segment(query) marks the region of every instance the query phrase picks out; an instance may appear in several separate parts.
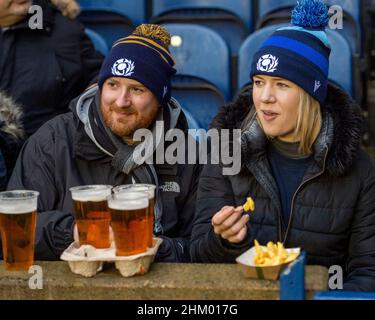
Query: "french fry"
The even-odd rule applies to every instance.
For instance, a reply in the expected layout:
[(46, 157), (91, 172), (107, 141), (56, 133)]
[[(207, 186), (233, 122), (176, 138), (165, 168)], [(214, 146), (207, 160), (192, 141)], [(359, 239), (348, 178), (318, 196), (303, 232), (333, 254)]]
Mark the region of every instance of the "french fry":
[(248, 197), (247, 200), (243, 206), (244, 211), (246, 212), (250, 211), (254, 211), (255, 207), (255, 205), (253, 199), (250, 197)]
[(261, 267), (268, 266), (275, 266), (290, 262), (294, 260), (298, 255), (298, 253), (288, 253), (281, 242), (277, 242), (277, 245), (272, 242), (268, 242), (266, 246), (261, 246), (257, 240), (254, 240), (255, 248), (254, 264)]

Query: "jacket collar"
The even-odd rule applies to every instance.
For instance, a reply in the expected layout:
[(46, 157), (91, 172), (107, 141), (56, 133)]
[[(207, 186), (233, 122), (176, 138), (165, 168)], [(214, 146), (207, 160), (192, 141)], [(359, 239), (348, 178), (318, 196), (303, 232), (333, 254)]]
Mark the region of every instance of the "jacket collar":
[[(324, 159), (328, 150), (325, 166), (329, 173), (335, 176), (343, 176), (351, 167), (356, 158), (358, 150), (360, 146), (363, 129), (363, 120), (360, 107), (353, 101), (349, 95), (336, 86), (328, 85), (327, 104), (322, 109), (323, 122), (321, 131), (314, 145), (314, 159), (321, 168), (324, 164)], [(260, 154), (265, 153), (267, 139), (255, 118), (254, 110), (250, 108), (253, 105), (251, 88), (242, 93), (236, 100), (236, 101), (221, 108), (218, 114), (214, 119), (211, 125), (212, 128), (227, 129), (241, 128), (242, 123), (247, 116), (251, 118), (249, 124), (245, 130), (248, 134), (248, 143), (242, 145), (244, 162), (250, 161), (254, 161)]]
[[(77, 129), (74, 142), (74, 151), (75, 155), (82, 159), (94, 161), (99, 160), (106, 162), (109, 161), (112, 155), (104, 150), (95, 139), (93, 133), (90, 129), (89, 122), (89, 108), (94, 107), (93, 104), (98, 103), (100, 94), (97, 85), (94, 85), (90, 87), (82, 94), (71, 102), (69, 107), (75, 116)], [(177, 128), (183, 130), (186, 135), (188, 131), (188, 123), (180, 105), (173, 97), (163, 109), (164, 116), (163, 117), (166, 126), (165, 131), (169, 128)]]

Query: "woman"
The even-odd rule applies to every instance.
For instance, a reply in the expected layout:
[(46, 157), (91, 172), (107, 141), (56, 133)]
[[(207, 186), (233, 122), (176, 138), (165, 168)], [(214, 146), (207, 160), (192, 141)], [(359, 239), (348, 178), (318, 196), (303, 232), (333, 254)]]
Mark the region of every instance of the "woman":
[[(300, 247), (307, 252), (307, 263), (326, 266), (341, 265), (345, 273), (344, 290), (375, 291), (375, 163), (360, 147), (362, 128), (362, 118), (360, 109), (347, 94), (327, 81), (330, 47), (324, 29), (328, 21), (327, 8), (319, 1), (299, 1), (292, 15), (293, 26), (277, 30), (263, 45), (254, 57), (250, 76), (253, 82), (252, 92), (244, 92), (236, 102), (223, 108), (213, 122), (213, 127), (229, 129), (242, 128), (242, 171), (236, 176), (223, 176), (219, 165), (207, 165), (202, 172), (197, 199), (196, 217), (192, 233), (191, 256), (195, 262), (234, 262), (235, 258), (253, 245), (256, 238), (262, 245), (272, 241), (282, 241), (286, 247)], [(252, 196), (255, 202), (255, 211), (244, 215), (242, 205), (248, 196)]]

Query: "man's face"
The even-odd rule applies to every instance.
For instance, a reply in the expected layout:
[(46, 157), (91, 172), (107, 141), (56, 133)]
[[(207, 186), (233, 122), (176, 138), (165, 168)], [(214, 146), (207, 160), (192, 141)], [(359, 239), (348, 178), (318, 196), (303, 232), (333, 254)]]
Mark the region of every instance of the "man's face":
[(15, 16), (25, 16), (28, 12), (28, 10), (32, 4), (32, 0), (0, 0), (0, 18)]
[(131, 139), (135, 131), (142, 128), (148, 128), (154, 121), (157, 115), (160, 105), (157, 99), (153, 93), (141, 83), (135, 80), (119, 77), (111, 77), (104, 82), (101, 94), (101, 111), (106, 125), (118, 136), (124, 139)]

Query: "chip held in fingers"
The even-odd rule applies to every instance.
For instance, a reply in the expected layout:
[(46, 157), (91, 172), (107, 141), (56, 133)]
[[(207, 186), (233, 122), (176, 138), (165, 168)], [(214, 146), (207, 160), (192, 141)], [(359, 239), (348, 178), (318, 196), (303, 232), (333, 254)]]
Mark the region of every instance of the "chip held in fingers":
[(246, 212), (250, 211), (254, 211), (255, 207), (255, 205), (253, 199), (251, 197), (247, 197), (247, 200), (243, 206), (244, 211)]

